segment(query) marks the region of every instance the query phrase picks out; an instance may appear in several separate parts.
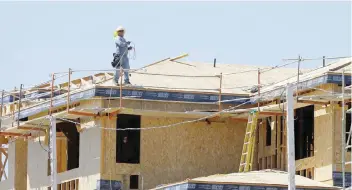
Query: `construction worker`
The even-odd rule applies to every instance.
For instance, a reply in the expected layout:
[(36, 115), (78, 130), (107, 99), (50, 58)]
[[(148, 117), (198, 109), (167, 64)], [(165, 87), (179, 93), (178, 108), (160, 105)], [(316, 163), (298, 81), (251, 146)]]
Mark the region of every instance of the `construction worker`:
[(128, 50), (132, 49), (133, 48), (129, 46), (130, 42), (125, 40), (124, 36), (125, 32), (125, 29), (121, 26), (119, 26), (114, 33), (114, 38), (116, 46), (116, 53), (112, 54), (114, 55), (114, 59), (112, 63), (113, 68), (118, 68), (115, 73), (114, 80), (118, 86), (120, 74), (120, 72), (119, 68), (122, 67), (123, 70), (124, 68), (124, 83), (126, 84), (130, 84), (129, 77), (129, 73), (128, 71), (130, 68), (128, 56)]

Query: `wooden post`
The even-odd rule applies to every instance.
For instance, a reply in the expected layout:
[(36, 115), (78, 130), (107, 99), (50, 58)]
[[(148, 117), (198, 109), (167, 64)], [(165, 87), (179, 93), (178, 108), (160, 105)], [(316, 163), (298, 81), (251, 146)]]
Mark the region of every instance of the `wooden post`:
[(56, 149), (56, 118), (52, 116), (50, 116), (50, 154), (50, 158), (51, 176), (51, 190), (57, 190), (57, 181), (56, 177), (57, 173), (57, 168)]
[(120, 78), (121, 76), (120, 81), (120, 109), (122, 106), (122, 84), (123, 72), (122, 65), (120, 65)]
[(292, 87), (289, 83), (287, 86), (286, 92), (287, 110), (287, 118), (286, 116), (287, 122), (287, 146), (288, 146), (287, 150), (288, 158), (288, 179), (289, 183), (288, 186), (288, 190), (295, 190), (295, 169), (296, 171), (295, 162), (295, 158), (294, 129), (294, 114), (293, 109), (294, 105), (293, 100), (293, 91)]
[(70, 106), (70, 93), (71, 79), (71, 71), (72, 73), (71, 68), (69, 68), (68, 77), (68, 84), (67, 99), (67, 114), (69, 112)]
[(18, 128), (20, 125), (20, 117), (21, 105), (22, 91), (23, 84), (20, 85), (19, 98), (18, 111), (17, 126)]
[(298, 102), (299, 94), (299, 81), (300, 69), (301, 57), (302, 56), (298, 55), (298, 62), (297, 66), (298, 64), (297, 70), (298, 68), (297, 75), (297, 82), (296, 95), (296, 99)]
[(4, 95), (4, 90), (2, 90), (1, 98), (1, 102), (0, 117), (0, 128), (1, 130), (2, 116), (3, 111), (3, 107), (4, 101), (3, 103)]
[(260, 112), (260, 108), (259, 110), (260, 106), (260, 98), (261, 100), (260, 95), (260, 90), (261, 86), (260, 79), (260, 68), (258, 68), (258, 101), (257, 99), (258, 103), (258, 112)]
[(221, 105), (222, 97), (222, 83), (223, 75), (224, 74), (220, 73), (220, 83), (219, 87), (220, 85), (219, 92), (219, 96), (218, 100), (219, 99), (218, 105), (219, 113), (222, 109), (222, 103)]
[(54, 85), (55, 75), (53, 72), (52, 76), (51, 87), (51, 93), (50, 104), (50, 108), (49, 113), (51, 117), (52, 114), (53, 100), (54, 92), (53, 94), (54, 89)]
[(345, 173), (345, 153), (346, 149), (345, 142), (345, 136), (346, 132), (345, 125), (345, 108), (344, 93), (345, 87), (344, 72), (344, 68), (342, 71), (342, 88), (341, 86), (342, 92), (342, 101), (341, 99), (342, 104), (342, 108), (341, 112), (342, 114), (341, 137), (341, 158), (342, 156), (341, 160), (342, 176), (342, 182), (343, 186), (342, 189), (344, 190), (346, 186)]

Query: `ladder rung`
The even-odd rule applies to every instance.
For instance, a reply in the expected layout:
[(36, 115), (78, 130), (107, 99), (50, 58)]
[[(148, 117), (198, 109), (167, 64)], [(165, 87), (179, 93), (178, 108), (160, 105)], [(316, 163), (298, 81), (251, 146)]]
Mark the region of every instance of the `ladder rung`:
[(345, 162), (345, 165), (347, 165), (351, 164), (351, 162)]
[(248, 121), (248, 123), (254, 123), (252, 121)]
[(241, 154), (243, 155), (247, 155), (249, 153), (247, 152), (245, 153)]
[(248, 163), (243, 163), (241, 164), (239, 165), (241, 166), (246, 165)]
[(350, 146), (349, 144), (347, 147), (346, 145), (346, 149), (351, 148), (352, 148), (351, 144)]
[(246, 143), (243, 144), (245, 145), (250, 144), (248, 143), (250, 142), (246, 142)]
[(251, 134), (251, 132), (246, 132), (246, 134)]

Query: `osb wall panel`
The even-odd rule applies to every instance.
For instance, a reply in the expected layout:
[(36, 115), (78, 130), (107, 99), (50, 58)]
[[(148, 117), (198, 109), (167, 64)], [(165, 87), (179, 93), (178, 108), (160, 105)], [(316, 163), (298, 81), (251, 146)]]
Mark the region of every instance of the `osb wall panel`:
[(326, 181), (332, 179), (333, 148), (334, 127), (332, 127), (334, 122), (334, 118), (333, 105), (324, 106), (320, 105), (315, 105), (314, 108), (314, 156), (302, 159), (296, 161), (296, 170), (298, 171), (311, 168), (315, 168), (314, 175), (314, 180), (321, 181)]
[[(334, 137), (334, 152), (335, 154), (333, 155), (334, 161), (334, 171), (342, 171), (341, 162), (342, 164), (342, 157), (341, 153), (342, 147), (341, 135), (342, 127), (342, 109), (340, 106), (336, 105), (335, 108), (335, 119), (334, 132), (335, 130)], [(351, 152), (349, 152), (345, 151), (345, 160), (346, 162), (350, 161), (351, 157)], [(345, 167), (345, 171), (351, 171), (351, 167), (350, 165), (346, 165)], [(345, 106), (346, 111), (347, 110), (347, 106)]]
[[(145, 183), (144, 186), (148, 188), (154, 187), (159, 184), (163, 184), (200, 176), (210, 175), (210, 174), (234, 172), (238, 170), (240, 159), (240, 153), (242, 150), (245, 127), (245, 123), (236, 124), (236, 123), (213, 123), (209, 125), (204, 122), (187, 124), (164, 129), (143, 131), (141, 141), (142, 145), (141, 150), (141, 168)], [(185, 121), (181, 119), (169, 118), (142, 117), (142, 124), (143, 128), (165, 125)]]
[[(144, 188), (151, 188), (161, 184), (175, 182), (189, 178), (209, 175), (219, 173), (229, 173), (238, 171), (246, 123), (243, 122), (239, 123), (232, 122), (218, 123), (214, 122), (209, 125), (204, 122), (185, 124), (168, 128), (148, 130), (141, 131), (141, 160), (140, 164), (116, 164), (116, 130), (106, 130), (102, 131), (101, 176), (104, 179), (120, 180), (128, 186), (128, 179), (130, 174), (137, 174), (143, 177), (144, 184)], [(161, 117), (152, 117), (142, 116), (141, 127), (146, 128), (156, 126), (162, 126), (185, 121), (184, 119), (169, 118)], [(104, 127), (116, 128), (116, 119), (111, 120), (104, 120)]]
[[(334, 105), (333, 110), (334, 115), (333, 120), (333, 133), (334, 131), (333, 140), (333, 171), (342, 171), (342, 157), (341, 153), (342, 145), (342, 118), (342, 107), (337, 104), (336, 105), (337, 101)], [(341, 86), (336, 85), (332, 85), (331, 89), (336, 92), (340, 92), (340, 94), (342, 90)], [(346, 151), (345, 157), (346, 161), (350, 161), (350, 153)], [(348, 165), (344, 167), (346, 171), (351, 171), (350, 166), (351, 165)], [(346, 111), (347, 110), (347, 106), (345, 106)]]
[(63, 172), (67, 170), (67, 138), (65, 137), (61, 137), (56, 140), (57, 160), (57, 172), (59, 173)]
[(323, 167), (324, 166), (331, 165), (333, 161), (332, 154), (333, 156), (333, 136), (334, 134), (332, 125), (334, 120), (333, 105), (326, 107), (319, 105), (315, 105), (314, 122), (314, 150), (315, 164), (315, 168)]
[(332, 183), (332, 172), (333, 172), (332, 168), (332, 164), (324, 166), (316, 168), (315, 167), (314, 174), (314, 180), (326, 183), (326, 184), (330, 184), (333, 185), (333, 184), (329, 182), (331, 181)]
[[(146, 188), (156, 187), (156, 185), (179, 181), (184, 179), (191, 178), (219, 173), (224, 173), (237, 172), (238, 170), (243, 143), (245, 128), (246, 123), (212, 123), (210, 126), (203, 122), (184, 125), (158, 130), (143, 131), (142, 136), (142, 149), (141, 166)], [(181, 119), (146, 117), (142, 117), (142, 124), (145, 129), (156, 125), (166, 125), (183, 121)]]
[(16, 161), (15, 170), (15, 189), (22, 190), (28, 189), (27, 188), (27, 161), (28, 145), (28, 141), (25, 139), (18, 139), (14, 142), (16, 143), (15, 148), (15, 163)]

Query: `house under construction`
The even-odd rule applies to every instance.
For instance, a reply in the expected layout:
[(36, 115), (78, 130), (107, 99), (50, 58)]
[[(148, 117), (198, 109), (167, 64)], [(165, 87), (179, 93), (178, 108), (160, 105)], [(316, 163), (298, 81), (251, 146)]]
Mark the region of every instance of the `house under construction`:
[[(24, 87), (19, 89), (3, 93), (1, 105), (0, 160), (0, 189), (14, 189), (18, 190), (35, 189), (51, 189), (53, 183), (57, 183), (57, 189), (73, 190), (100, 189), (147, 189), (192, 178), (222, 173), (232, 173), (241, 171), (271, 169), (287, 171), (286, 118), (287, 104), (285, 98), (285, 90), (288, 83), (294, 85), (295, 91), (294, 114), (295, 150), (296, 174), (330, 185), (342, 186), (343, 176), (347, 176), (345, 186), (350, 186), (351, 166), (347, 164), (351, 159), (351, 152), (349, 132), (351, 124), (351, 118), (347, 111), (351, 108), (351, 58), (335, 59), (322, 67), (312, 70), (281, 67), (259, 67), (247, 65), (187, 62), (181, 61), (182, 56), (163, 60), (129, 72), (133, 86), (116, 86), (113, 82), (113, 71), (100, 71), (96, 74), (75, 80), (75, 74), (84, 70), (73, 70), (54, 74), (52, 80), (28, 88)], [(245, 156), (244, 147), (250, 148), (252, 156), (249, 163)], [(248, 127), (252, 127), (251, 135), (252, 141), (246, 137)], [(49, 129), (56, 122), (56, 132)], [(50, 146), (56, 138), (54, 149)], [(67, 80), (60, 84), (58, 80)], [(54, 182), (52, 175), (56, 175)]]

